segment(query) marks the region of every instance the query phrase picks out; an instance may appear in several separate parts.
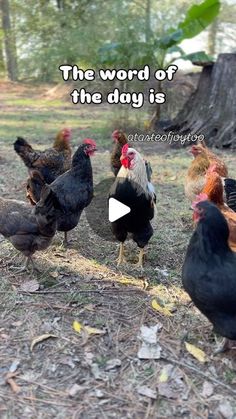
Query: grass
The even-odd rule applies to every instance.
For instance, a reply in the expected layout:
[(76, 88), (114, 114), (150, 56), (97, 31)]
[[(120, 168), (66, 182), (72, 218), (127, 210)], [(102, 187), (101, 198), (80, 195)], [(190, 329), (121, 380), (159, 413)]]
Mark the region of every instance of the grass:
[[(216, 412), (222, 400), (228, 400), (236, 413), (235, 394), (235, 360), (224, 356), (211, 356), (214, 339), (210, 324), (191, 304), (181, 285), (181, 267), (188, 241), (192, 233), (191, 214), (183, 192), (184, 177), (191, 158), (186, 150), (160, 149), (157, 144), (148, 145), (137, 145), (144, 156), (150, 160), (153, 168), (153, 179), (157, 192), (157, 216), (154, 222), (154, 235), (150, 241), (144, 273), (136, 269), (131, 264), (117, 269), (115, 262), (118, 249), (116, 243), (103, 241), (89, 226), (84, 212), (78, 226), (71, 234), (73, 246), (67, 250), (60, 248), (62, 235), (57, 234), (50, 248), (36, 255), (36, 260), (43, 273), (33, 276), (29, 273), (15, 274), (11, 264), (20, 264), (23, 260), (6, 240), (0, 241), (1, 254), (0, 263), (2, 276), (0, 284), (1, 300), (0, 335), (0, 349), (2, 380), (0, 391), (1, 418), (10, 418), (54, 417), (60, 419), (66, 417), (83, 418), (166, 418), (171, 417), (202, 418)], [(15, 88), (1, 99), (2, 109), (0, 120), (1, 157), (0, 186), (1, 194), (6, 197), (24, 199), (26, 170), (14, 153), (12, 143), (17, 135), (25, 135), (39, 148), (49, 147), (55, 132), (65, 125), (73, 127), (73, 145), (84, 136), (90, 136), (97, 140), (99, 150), (92, 160), (95, 184), (111, 176), (109, 165), (110, 133), (112, 126), (113, 111), (106, 107), (74, 107), (56, 99), (51, 103), (41, 98), (40, 87), (24, 98)], [(160, 337), (162, 360), (138, 360), (137, 353), (140, 345), (139, 334), (141, 325), (151, 326), (158, 323), (163, 325)], [(168, 388), (176, 387), (179, 396), (175, 399), (158, 394), (155, 400), (139, 394), (137, 389), (144, 385), (156, 392), (162, 368), (173, 362), (173, 376), (168, 382)], [(71, 326), (75, 319), (86, 325), (96, 327), (105, 331), (104, 335), (77, 335)], [(15, 358), (20, 362), (14, 381), (20, 386), (20, 394), (15, 394), (10, 386), (5, 384), (4, 378)], [(208, 356), (208, 363), (203, 365), (186, 352), (184, 344), (186, 340), (204, 350)], [(200, 373), (216, 377), (222, 385), (214, 385), (214, 395), (206, 399), (201, 394), (205, 379)], [(168, 317), (152, 309), (151, 302), (154, 297), (161, 304), (173, 304), (173, 315)], [(40, 292), (35, 294), (23, 293), (20, 288), (21, 284), (35, 277), (40, 284)], [(236, 177), (235, 158), (231, 152), (218, 153), (225, 159), (230, 169), (230, 175)], [(46, 333), (56, 334), (57, 338), (42, 341), (30, 352), (30, 344), (33, 338)], [(135, 260), (137, 250), (132, 242), (127, 242), (126, 248), (130, 259)], [(107, 371), (107, 361), (119, 358), (121, 366)], [(68, 393), (75, 384), (79, 386), (78, 392), (72, 397)], [(182, 378), (177, 383), (173, 380), (182, 373)], [(193, 372), (186, 365), (192, 365), (197, 371)], [(231, 389), (224, 388), (223, 384), (231, 384)], [(176, 367), (175, 361), (183, 364)]]

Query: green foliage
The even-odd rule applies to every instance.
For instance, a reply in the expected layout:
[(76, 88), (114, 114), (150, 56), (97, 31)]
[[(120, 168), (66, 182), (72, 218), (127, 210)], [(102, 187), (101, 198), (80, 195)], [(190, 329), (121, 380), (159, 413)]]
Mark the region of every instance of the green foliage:
[(166, 57), (171, 59), (185, 56), (179, 45), (183, 39), (192, 37), (204, 30), (213, 20), (219, 11), (220, 0), (206, 0), (199, 4), (199, 0), (195, 0), (196, 4), (188, 8), (190, 0), (182, 0), (178, 1), (166, 0), (162, 2), (151, 0), (111, 0), (107, 3), (102, 0), (43, 0), (22, 2), (22, 0), (10, 0), (12, 22), (14, 30), (17, 50), (20, 79), (37, 79), (41, 81), (57, 81), (61, 80), (58, 68), (61, 64), (77, 64), (82, 68), (99, 66), (121, 68), (135, 67), (140, 68), (147, 64), (161, 67), (167, 65)]
[(197, 5), (193, 5), (187, 12), (186, 16), (183, 22), (178, 25), (177, 29), (167, 35), (167, 36), (160, 40), (161, 47), (164, 49), (171, 47), (179, 43), (185, 39), (193, 38), (200, 33), (205, 29), (212, 23), (219, 13), (220, 7), (220, 0), (204, 0), (201, 4)]

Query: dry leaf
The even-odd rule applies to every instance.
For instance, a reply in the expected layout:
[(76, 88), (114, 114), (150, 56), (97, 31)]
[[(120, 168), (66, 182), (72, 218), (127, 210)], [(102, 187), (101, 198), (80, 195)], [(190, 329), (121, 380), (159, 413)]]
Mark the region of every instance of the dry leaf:
[(82, 324), (77, 321), (74, 321), (72, 327), (73, 325), (73, 329), (78, 333), (81, 333), (82, 328)]
[(171, 364), (167, 364), (162, 370), (158, 379), (157, 389), (160, 395), (169, 399), (176, 399), (180, 398), (183, 400), (187, 400), (188, 396), (188, 388), (185, 383), (183, 379), (183, 374), (181, 370), (177, 367), (176, 367)]
[(159, 381), (160, 383), (164, 383), (168, 381), (169, 376), (168, 372), (169, 371), (165, 368), (164, 367), (159, 377)]
[(150, 344), (154, 344), (157, 343), (158, 339), (157, 338), (157, 332), (161, 330), (162, 329), (162, 325), (161, 323), (157, 323), (156, 325), (150, 327), (142, 325), (140, 329), (140, 332), (139, 339), (145, 342)]
[(204, 381), (203, 386), (202, 393), (201, 393), (204, 398), (208, 398), (208, 397), (212, 396), (213, 392), (214, 394), (214, 389), (213, 385), (209, 382), (208, 381)]
[(68, 393), (70, 397), (75, 397), (79, 392), (84, 391), (84, 387), (81, 386), (76, 383), (68, 390)]
[(150, 388), (146, 386), (141, 386), (137, 388), (138, 393), (143, 396), (145, 396), (154, 400), (158, 399), (157, 398), (157, 391), (153, 390)]
[(39, 290), (40, 286), (40, 285), (37, 280), (34, 279), (23, 283), (20, 287), (19, 290), (23, 292), (34, 292), (38, 290)]
[(88, 326), (83, 326), (83, 330), (84, 330), (90, 335), (103, 335), (107, 332), (106, 331), (92, 327)]
[(222, 418), (223, 417), (225, 419), (231, 419), (235, 416), (234, 415), (232, 407), (228, 401), (227, 401), (220, 403), (218, 410)]
[(73, 329), (78, 333), (85, 332), (89, 335), (103, 335), (107, 332), (106, 331), (92, 327), (88, 326), (84, 326), (80, 323), (78, 321), (74, 321), (72, 327), (73, 325)]
[(116, 358), (114, 359), (110, 359), (112, 360), (107, 361), (105, 368), (105, 371), (107, 371), (117, 368), (121, 366), (121, 360)]
[(54, 272), (50, 272), (49, 275), (53, 278), (58, 278), (59, 274), (57, 271), (52, 271)]
[(39, 343), (49, 338), (54, 338), (58, 337), (56, 335), (48, 334), (43, 334), (43, 335), (36, 337), (32, 340), (30, 347), (30, 350), (33, 351), (34, 346)]
[(160, 345), (156, 344), (150, 344), (143, 342), (141, 347), (138, 352), (138, 358), (141, 359), (160, 359), (161, 355), (161, 349)]
[(205, 352), (203, 351), (199, 348), (193, 345), (188, 343), (189, 342), (185, 342), (185, 346), (188, 352), (200, 362), (203, 363), (205, 363), (207, 360)]
[(159, 313), (164, 315), (165, 316), (172, 316), (172, 314), (170, 310), (166, 307), (163, 307), (159, 304), (158, 303), (155, 299), (153, 299), (151, 304), (153, 309), (159, 312)]

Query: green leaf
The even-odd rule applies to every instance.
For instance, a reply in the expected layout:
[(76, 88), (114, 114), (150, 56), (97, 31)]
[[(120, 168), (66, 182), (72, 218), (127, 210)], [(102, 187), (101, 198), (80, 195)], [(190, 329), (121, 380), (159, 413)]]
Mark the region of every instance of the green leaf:
[(159, 47), (163, 49), (167, 49), (182, 42), (185, 39), (193, 38), (200, 33), (210, 25), (218, 15), (220, 8), (220, 0), (206, 0), (198, 5), (194, 5), (187, 11), (186, 16), (183, 22), (181, 22), (175, 30), (173, 29), (169, 31), (169, 34), (163, 37), (159, 41)]
[(217, 16), (219, 12), (220, 8), (220, 0), (205, 0), (204, 2), (198, 5), (194, 5), (189, 9), (183, 22), (179, 24), (178, 28), (182, 29), (184, 38), (183, 39), (193, 38), (200, 33), (212, 23)]
[(190, 60), (193, 63), (200, 63), (198, 64), (205, 63), (210, 63), (214, 62), (214, 58), (211, 56), (210, 56), (203, 51), (199, 51), (194, 53), (189, 54), (185, 54), (180, 57), (180, 59), (186, 60)]
[(163, 37), (159, 40), (159, 47), (162, 49), (167, 49), (179, 43), (183, 40), (183, 30), (181, 29), (179, 29)]

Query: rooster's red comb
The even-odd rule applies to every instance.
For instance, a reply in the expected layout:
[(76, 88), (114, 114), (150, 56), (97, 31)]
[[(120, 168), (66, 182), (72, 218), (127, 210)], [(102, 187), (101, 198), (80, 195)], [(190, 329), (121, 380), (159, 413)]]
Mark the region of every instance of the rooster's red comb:
[(92, 146), (95, 147), (96, 147), (96, 143), (93, 139), (87, 138), (83, 140), (83, 144), (87, 144)]
[(126, 144), (122, 147), (122, 155), (126, 155), (128, 151), (129, 146), (130, 145)]

